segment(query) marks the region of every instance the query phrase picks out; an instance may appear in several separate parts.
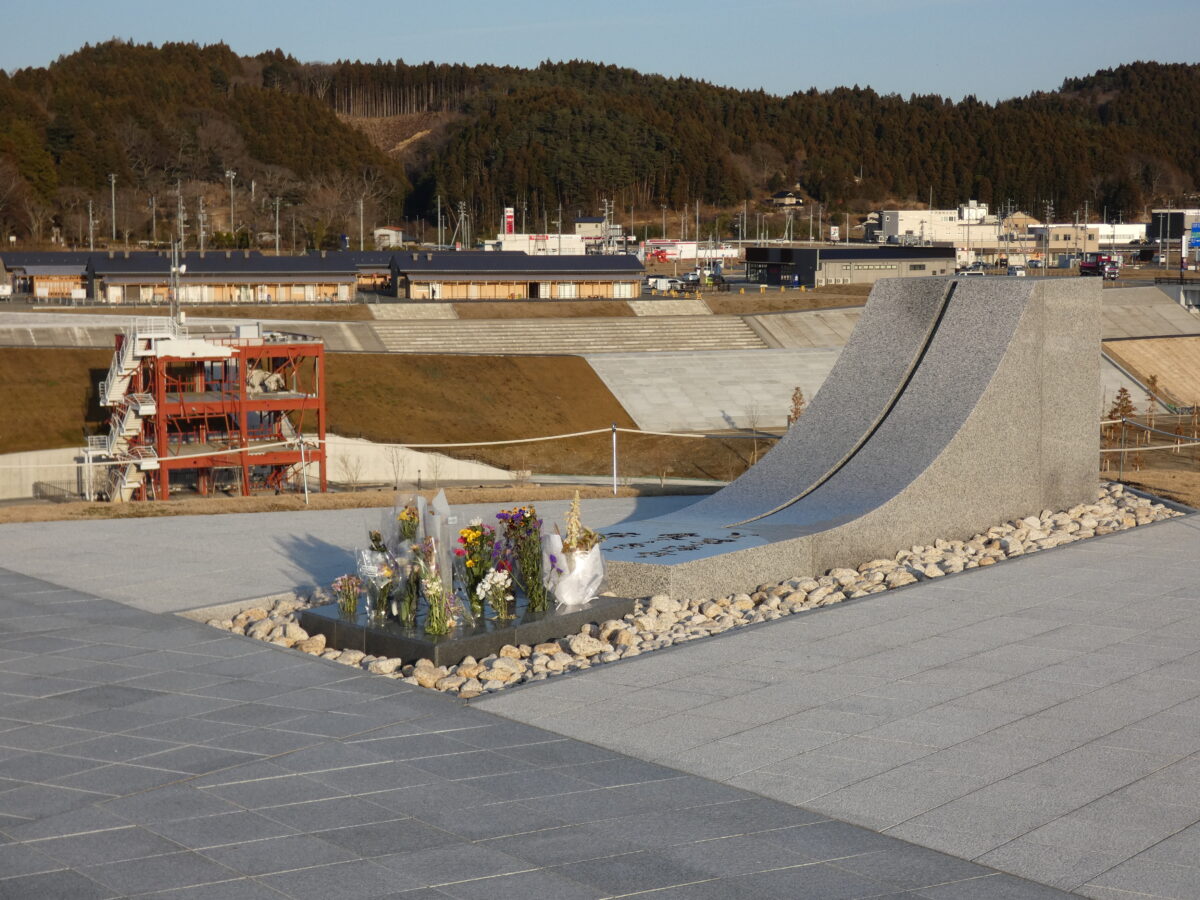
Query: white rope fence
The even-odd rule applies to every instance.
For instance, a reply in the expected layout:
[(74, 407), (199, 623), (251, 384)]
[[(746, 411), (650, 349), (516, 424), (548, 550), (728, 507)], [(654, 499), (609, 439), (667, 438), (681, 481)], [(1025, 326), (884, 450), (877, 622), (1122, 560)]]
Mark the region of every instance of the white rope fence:
[(1127, 418), (1101, 421), (1101, 426), (1118, 424), (1131, 426), (1146, 432), (1165, 436), (1174, 439), (1176, 443), (1155, 445), (1109, 448), (1101, 449), (1099, 453), (1136, 453), (1164, 449), (1177, 450), (1188, 447), (1200, 446), (1200, 441), (1183, 441), (1183, 435), (1179, 435), (1149, 426)]

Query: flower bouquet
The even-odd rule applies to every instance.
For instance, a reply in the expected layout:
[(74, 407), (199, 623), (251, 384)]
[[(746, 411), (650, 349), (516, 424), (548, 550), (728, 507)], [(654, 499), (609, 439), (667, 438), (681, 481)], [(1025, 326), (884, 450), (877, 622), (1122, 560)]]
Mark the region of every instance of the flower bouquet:
[(354, 574), (345, 574), (334, 580), (331, 585), (337, 600), (339, 611), (345, 618), (352, 618), (356, 616), (357, 612), (358, 599), (362, 586), (361, 580)]
[(604, 561), (599, 546), (604, 536), (582, 525), (579, 496), (577, 491), (567, 515), (567, 532), (565, 537), (557, 532), (545, 538), (543, 552), (546, 559), (547, 581), (558, 605), (567, 606), (582, 605), (595, 598), (605, 576)]
[(514, 578), (517, 584), (525, 593), (528, 601), (527, 608), (533, 612), (541, 612), (547, 608), (549, 597), (544, 577), (545, 565), (542, 548), (542, 520), (537, 517), (536, 509), (531, 505), (504, 511), (497, 514), (497, 518), (502, 524), (506, 552), (515, 564)]
[(456, 565), (459, 569), (464, 590), (477, 617), (484, 613), (484, 602), (476, 590), (482, 581), (493, 571), (494, 557), (496, 550), (496, 538), (495, 529), (485, 524), (479, 519), (473, 519), (468, 527), (459, 531), (457, 540), (458, 546), (454, 550)]
[[(368, 600), (367, 611), (372, 618), (381, 619), (389, 612), (391, 595), (395, 587), (396, 568), (392, 556), (385, 550), (368, 549), (358, 551), (358, 576), (361, 583), (365, 585)], [(373, 548), (378, 532), (370, 532)]]
[(495, 567), (489, 569), (476, 586), (472, 598), (472, 605), (481, 612), (490, 604), (497, 620), (504, 621), (515, 617), (513, 586), (510, 564), (503, 560), (499, 560)]
[(454, 625), (454, 597), (452, 591), (443, 579), (437, 568), (437, 547), (434, 538), (425, 538), (416, 553), (416, 562), (422, 589), (427, 605), (425, 632), (432, 635), (446, 635)]

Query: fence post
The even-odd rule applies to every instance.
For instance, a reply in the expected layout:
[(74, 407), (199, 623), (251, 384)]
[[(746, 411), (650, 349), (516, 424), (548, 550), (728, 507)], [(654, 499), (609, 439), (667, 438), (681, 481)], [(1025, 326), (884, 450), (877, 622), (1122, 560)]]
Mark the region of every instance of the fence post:
[(614, 498), (617, 494), (618, 490), (618, 468), (617, 445), (617, 425), (613, 422), (611, 431), (612, 437), (612, 490)]
[(1126, 419), (1122, 416), (1121, 425), (1121, 449), (1118, 481), (1123, 483), (1123, 475), (1126, 449)]

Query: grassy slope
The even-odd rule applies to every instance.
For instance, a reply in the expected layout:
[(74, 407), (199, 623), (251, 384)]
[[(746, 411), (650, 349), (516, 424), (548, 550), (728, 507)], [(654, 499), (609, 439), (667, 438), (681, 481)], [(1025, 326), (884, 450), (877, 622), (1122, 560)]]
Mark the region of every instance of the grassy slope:
[[(333, 432), (385, 442), (453, 442), (523, 438), (635, 424), (591, 368), (579, 357), (471, 357), (374, 354), (333, 354), (328, 357), (329, 426)], [(94, 405), (94, 382), (103, 377), (112, 354), (105, 351), (28, 349), (0, 349), (0, 390), (13, 414), (0, 431), (0, 453), (81, 445), (84, 425), (99, 427), (107, 417)], [(743, 471), (752, 442), (620, 435), (621, 475), (676, 475), (729, 478)], [(539, 472), (604, 473), (611, 471), (611, 437), (608, 433), (585, 438), (493, 448), (466, 448), (447, 452), (505, 467)]]
[(100, 350), (55, 350), (16, 348), (0, 348), (0, 393), (6, 413), (5, 422), (0, 428), (0, 453), (84, 445), (84, 424), (96, 426), (105, 418), (95, 404), (95, 382), (105, 377), (112, 353)]

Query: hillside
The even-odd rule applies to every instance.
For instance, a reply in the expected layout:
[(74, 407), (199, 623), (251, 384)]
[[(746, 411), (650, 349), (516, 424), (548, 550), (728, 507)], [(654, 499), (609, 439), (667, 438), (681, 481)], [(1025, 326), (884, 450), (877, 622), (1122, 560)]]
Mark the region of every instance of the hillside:
[[(87, 201), (92, 200), (98, 235), (111, 234), (109, 175), (116, 175), (117, 234), (135, 241), (174, 228), (181, 193), (189, 230), (194, 234), (203, 196), (213, 242), (249, 243), (254, 233), (273, 228), (273, 200), (280, 197), (285, 244), (330, 246), (341, 233), (356, 234), (360, 201), (365, 223), (431, 220), (439, 196), (445, 211), (462, 202), (483, 234), (510, 204), (539, 228), (549, 227), (561, 203), (565, 217), (596, 212), (601, 198), (614, 200), (622, 222), (631, 214), (652, 234), (661, 229), (661, 206), (677, 212), (701, 203), (706, 220), (780, 187), (795, 185), (834, 215), (891, 202), (933, 201), (939, 207), (973, 198), (1042, 213), (1047, 201), (1066, 219), (1084, 206), (1129, 220), (1143, 215), (1144, 205), (1181, 197), (1200, 183), (1200, 65), (1135, 63), (1068, 80), (1058, 89), (992, 104), (930, 96), (902, 97), (857, 87), (774, 96), (588, 62), (545, 63), (535, 69), (391, 62), (304, 64), (278, 50), (245, 59), (223, 45), (167, 44), (159, 47), (110, 41), (61, 58), (47, 67), (0, 74), (0, 225), (38, 239), (55, 223), (75, 242), (86, 237)], [(727, 215), (717, 228), (728, 235)]]

